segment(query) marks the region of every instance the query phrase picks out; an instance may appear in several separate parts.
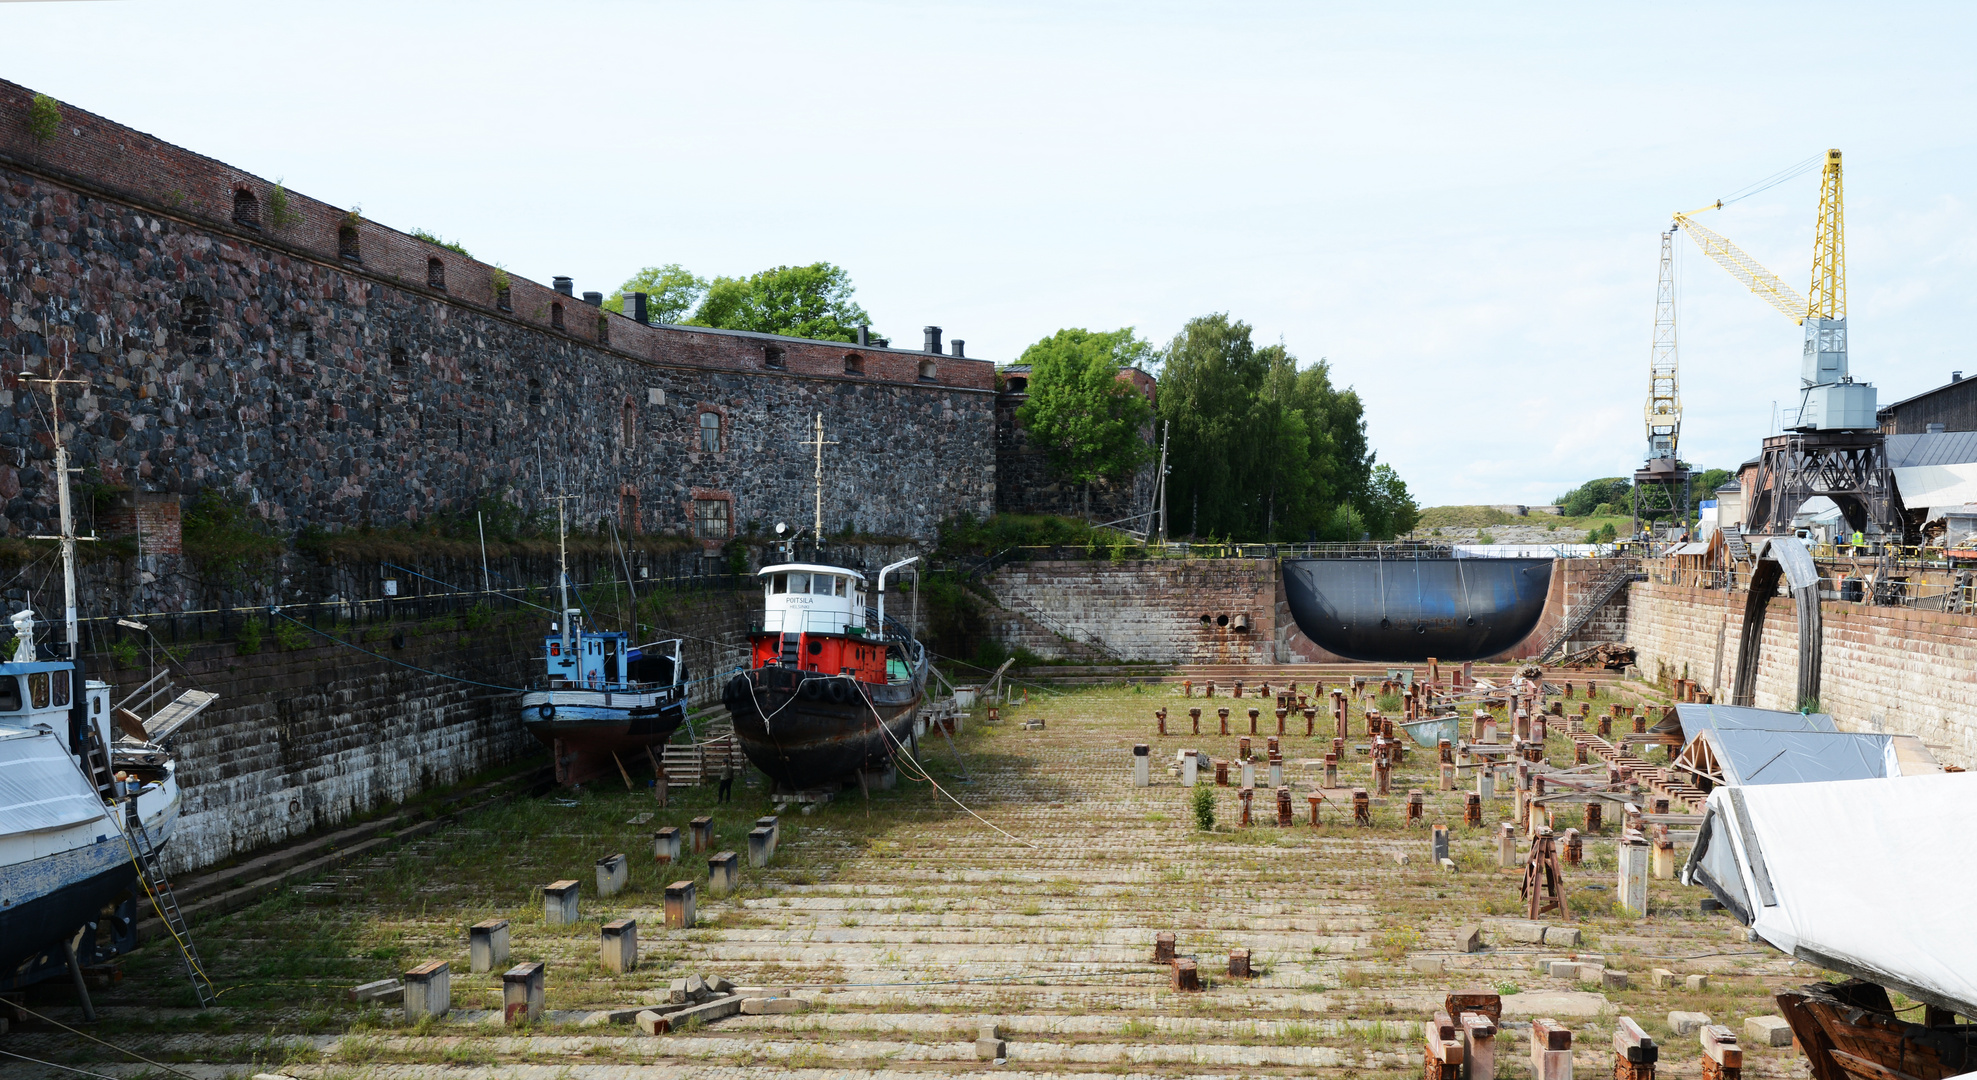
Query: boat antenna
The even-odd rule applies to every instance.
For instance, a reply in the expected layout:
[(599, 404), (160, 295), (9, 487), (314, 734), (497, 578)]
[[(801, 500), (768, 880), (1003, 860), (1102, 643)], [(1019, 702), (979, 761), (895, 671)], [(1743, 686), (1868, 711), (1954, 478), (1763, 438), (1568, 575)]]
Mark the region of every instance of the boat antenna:
[[(51, 399), (51, 428), (54, 446), (55, 469), (58, 479), (57, 487), (60, 534), (56, 536), (36, 536), (31, 539), (59, 540), (64, 572), (65, 630), (70, 661), (80, 662), (77, 592), (75, 569), (75, 544), (78, 539), (74, 532), (68, 456), (61, 429), (59, 385), (89, 385), (86, 379), (67, 378), (68, 368), (66, 364), (53, 378), (22, 379), (46, 389)], [(81, 539), (97, 539), (93, 536)]]

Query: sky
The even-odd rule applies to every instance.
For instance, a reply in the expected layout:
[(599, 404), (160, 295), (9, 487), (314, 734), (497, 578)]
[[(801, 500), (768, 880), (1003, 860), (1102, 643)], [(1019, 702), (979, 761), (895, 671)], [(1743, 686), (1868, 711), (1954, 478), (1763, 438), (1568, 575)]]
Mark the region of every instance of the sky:
[[(1545, 503), (1582, 481), (1639, 467), (1660, 237), (1673, 213), (1709, 203), (1835, 146), (1844, 151), (1850, 331), (1854, 377), (1876, 383), (1883, 405), (1977, 370), (1965, 328), (1976, 321), (1977, 5), (1943, 5), (907, 3), (178, 3), (115, 1), (0, 4), (0, 76), (403, 229), (425, 228), (539, 282), (561, 273), (607, 294), (642, 266), (678, 262), (705, 276), (826, 260), (847, 268), (877, 331), (913, 348), (929, 323), (1000, 363), (1062, 327), (1123, 328), (1164, 344), (1189, 317), (1225, 310), (1362, 395), (1372, 445), (1422, 503)], [(1801, 331), (1677, 237), (1683, 457), (1699, 467), (1735, 467), (1795, 405)], [(1819, 176), (1815, 171), (1704, 216), (1706, 222), (1804, 292), (1809, 280)]]

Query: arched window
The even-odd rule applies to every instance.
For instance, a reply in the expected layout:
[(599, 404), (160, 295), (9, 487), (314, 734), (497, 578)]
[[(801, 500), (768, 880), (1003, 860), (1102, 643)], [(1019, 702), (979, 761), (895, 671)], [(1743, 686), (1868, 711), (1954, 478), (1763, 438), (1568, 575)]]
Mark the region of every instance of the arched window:
[(565, 329), (564, 312), (563, 306), (559, 303), (553, 303), (551, 306), (551, 322), (552, 328), (560, 330)]
[(926, 360), (919, 363), (919, 380), (931, 382), (937, 381), (938, 373), (938, 366), (936, 362), (931, 360)]
[(355, 226), (351, 224), (343, 224), (338, 231), (338, 252), (341, 259), (354, 262), (361, 262), (359, 234)]
[(239, 225), (256, 229), (260, 228), (258, 201), (249, 189), (243, 187), (237, 189), (234, 196), (233, 221)]
[(389, 355), (391, 368), (396, 372), (402, 372), (409, 367), (409, 360), (406, 350), (401, 347), (391, 347)]
[(444, 262), (439, 257), (429, 257), (427, 267), (427, 277), (429, 287), (443, 291), (447, 288)]
[(862, 357), (855, 353), (847, 353), (844, 358), (844, 370), (847, 375), (862, 375), (864, 371), (864, 362)]
[(636, 408), (628, 398), (621, 408), (621, 433), (624, 447), (629, 450), (635, 445), (636, 433)]
[(529, 403), (534, 406), (543, 404), (542, 385), (536, 378), (530, 378), (527, 383), (529, 390)]
[(704, 411), (699, 414), (700, 434), (700, 449), (704, 452), (719, 452), (722, 447), (722, 415), (712, 411)]

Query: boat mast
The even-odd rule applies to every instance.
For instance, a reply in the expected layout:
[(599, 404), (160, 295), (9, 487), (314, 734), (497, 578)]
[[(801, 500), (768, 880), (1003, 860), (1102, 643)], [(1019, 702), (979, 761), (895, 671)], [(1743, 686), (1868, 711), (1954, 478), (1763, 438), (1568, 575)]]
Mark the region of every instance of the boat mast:
[(815, 487), (814, 536), (818, 551), (821, 552), (824, 537), (822, 530), (822, 496), (823, 448), (827, 445), (837, 445), (835, 440), (826, 441), (823, 437), (823, 428), (821, 412), (816, 412), (814, 424), (814, 438), (802, 445), (813, 445), (815, 449), (814, 481)]
[(35, 539), (57, 539), (60, 544), (64, 576), (65, 631), (70, 661), (80, 661), (77, 592), (75, 569), (75, 536), (69, 483), (70, 473), (67, 450), (61, 432), (59, 384), (87, 385), (85, 380), (64, 378), (66, 367), (53, 378), (23, 380), (45, 387), (51, 398), (51, 427), (54, 446), (54, 466), (58, 479), (57, 488), (60, 532), (58, 537), (35, 537)]
[(565, 494), (557, 498), (559, 510), (559, 624), (562, 635), (563, 652), (566, 657), (570, 655), (571, 646), (566, 541), (566, 503), (569, 496)]

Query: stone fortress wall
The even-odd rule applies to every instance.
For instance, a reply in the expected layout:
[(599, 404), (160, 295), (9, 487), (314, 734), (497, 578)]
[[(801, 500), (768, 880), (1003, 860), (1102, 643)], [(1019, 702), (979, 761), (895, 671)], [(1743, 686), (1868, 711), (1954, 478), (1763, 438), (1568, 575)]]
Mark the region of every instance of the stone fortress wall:
[[(825, 529), (931, 540), (942, 517), (962, 511), (984, 517), (996, 504), (993, 365), (955, 355), (640, 323), (70, 106), (48, 140), (30, 132), (31, 90), (0, 81), (0, 431), (0, 490), (9, 537), (49, 532), (54, 511), (46, 399), (21, 381), (64, 368), (87, 384), (65, 395), (64, 433), (79, 464), (109, 485), (183, 499), (210, 488), (234, 491), (281, 529), (406, 524), (493, 493), (535, 506), (559, 491), (579, 496), (574, 515), (588, 525), (608, 516), (625, 531), (694, 533), (697, 520), (729, 529), (811, 521), (813, 417), (822, 412), (828, 440)], [(186, 600), (163, 591), (156, 611)]]

